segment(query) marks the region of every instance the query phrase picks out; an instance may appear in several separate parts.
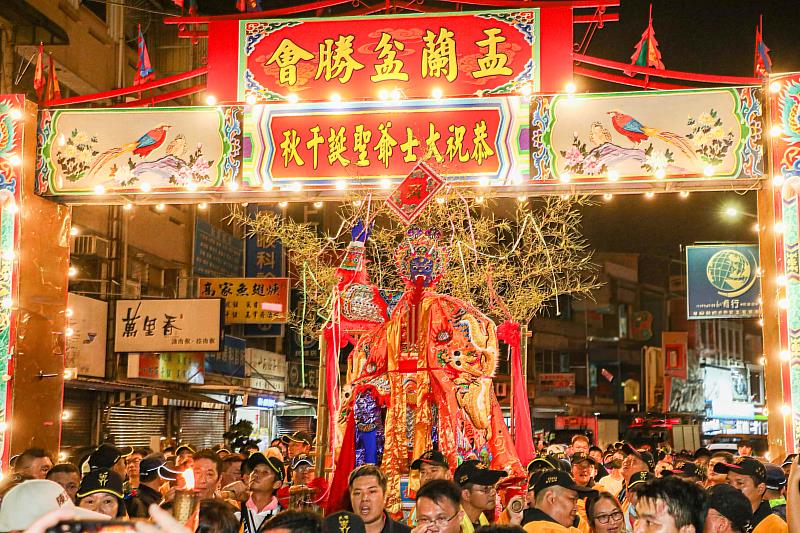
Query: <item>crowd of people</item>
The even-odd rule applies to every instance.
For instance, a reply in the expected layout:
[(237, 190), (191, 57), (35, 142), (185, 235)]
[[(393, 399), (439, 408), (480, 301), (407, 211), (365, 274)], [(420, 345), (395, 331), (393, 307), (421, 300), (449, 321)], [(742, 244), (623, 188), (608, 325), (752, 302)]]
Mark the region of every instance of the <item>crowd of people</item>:
[[(507, 532), (552, 533), (800, 533), (800, 472), (795, 455), (789, 455), (780, 466), (752, 456), (745, 442), (736, 454), (702, 448), (692, 453), (640, 447), (622, 441), (604, 450), (591, 444), (585, 436), (577, 434), (567, 448), (545, 450), (528, 465), (526, 478), (510, 478), (505, 471), (492, 469), (481, 460), (469, 458), (454, 466), (435, 448), (424, 453), (411, 464), (412, 508), (402, 516), (391, 516), (384, 507), (388, 479), (376, 464), (361, 464), (348, 477), (350, 508), (323, 516), (328, 488), (325, 478), (317, 477), (310, 436), (297, 432), (273, 441), (267, 450), (245, 449), (236, 454), (222, 446), (197, 452), (187, 445), (158, 452), (102, 444), (76, 463), (55, 463), (45, 450), (30, 449), (13, 458), (13, 467), (0, 486), (0, 532), (42, 533), (60, 520), (133, 520), (139, 533), (310, 533), (318, 531), (348, 533), (484, 533)], [(197, 510), (190, 521), (175, 519), (170, 512), (182, 506), (188, 493)]]

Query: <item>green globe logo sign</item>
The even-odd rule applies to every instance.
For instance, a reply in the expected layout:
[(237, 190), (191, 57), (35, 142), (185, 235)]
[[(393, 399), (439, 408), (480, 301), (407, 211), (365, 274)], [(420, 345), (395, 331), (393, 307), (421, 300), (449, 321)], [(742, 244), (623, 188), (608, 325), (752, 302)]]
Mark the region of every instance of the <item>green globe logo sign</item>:
[(737, 250), (731, 249), (725, 249), (714, 254), (709, 260), (706, 267), (706, 273), (708, 280), (721, 296), (728, 297), (737, 297), (748, 291), (756, 281), (755, 258), (749, 257)]

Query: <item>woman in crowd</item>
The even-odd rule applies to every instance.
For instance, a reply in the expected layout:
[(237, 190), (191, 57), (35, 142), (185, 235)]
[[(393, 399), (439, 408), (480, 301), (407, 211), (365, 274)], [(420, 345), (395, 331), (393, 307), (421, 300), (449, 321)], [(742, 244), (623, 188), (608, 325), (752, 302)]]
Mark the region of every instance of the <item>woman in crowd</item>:
[(591, 497), (587, 500), (586, 507), (587, 517), (591, 533), (619, 533), (624, 529), (623, 514), (622, 510), (618, 501), (614, 496), (607, 492), (600, 492), (597, 496)]
[(82, 480), (77, 493), (77, 502), (79, 507), (87, 509), (104, 514), (112, 518), (127, 519), (127, 512), (123, 500), (124, 496), (122, 479), (117, 473), (105, 468), (101, 468), (87, 473)]

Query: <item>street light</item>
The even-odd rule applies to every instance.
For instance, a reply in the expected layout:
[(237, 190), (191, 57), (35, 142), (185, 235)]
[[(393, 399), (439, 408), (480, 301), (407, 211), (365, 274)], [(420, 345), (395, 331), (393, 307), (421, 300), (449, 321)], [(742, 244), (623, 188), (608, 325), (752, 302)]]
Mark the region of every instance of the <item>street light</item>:
[(728, 206), (724, 211), (725, 216), (729, 218), (735, 218), (739, 216), (745, 216), (754, 219), (758, 219), (757, 215), (743, 211), (739, 210), (736, 206)]

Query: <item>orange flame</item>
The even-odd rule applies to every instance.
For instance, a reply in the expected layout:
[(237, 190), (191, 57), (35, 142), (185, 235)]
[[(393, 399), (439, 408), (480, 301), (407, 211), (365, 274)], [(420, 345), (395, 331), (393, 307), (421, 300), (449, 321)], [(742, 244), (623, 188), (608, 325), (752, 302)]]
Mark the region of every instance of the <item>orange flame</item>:
[(193, 470), (189, 468), (182, 473), (185, 483), (185, 490), (193, 490), (195, 486), (195, 482)]

